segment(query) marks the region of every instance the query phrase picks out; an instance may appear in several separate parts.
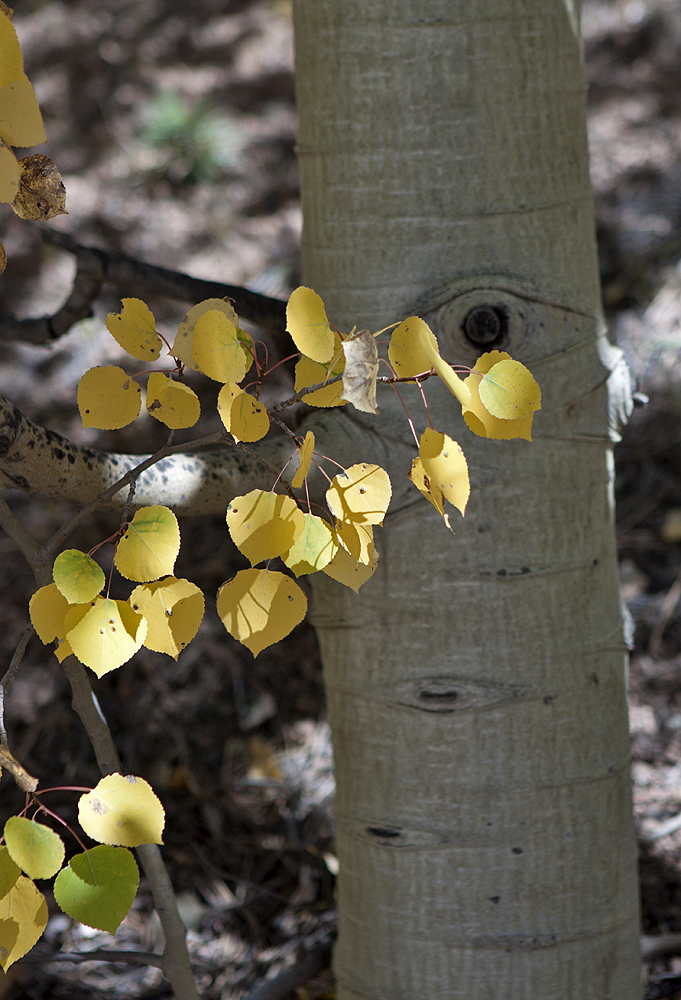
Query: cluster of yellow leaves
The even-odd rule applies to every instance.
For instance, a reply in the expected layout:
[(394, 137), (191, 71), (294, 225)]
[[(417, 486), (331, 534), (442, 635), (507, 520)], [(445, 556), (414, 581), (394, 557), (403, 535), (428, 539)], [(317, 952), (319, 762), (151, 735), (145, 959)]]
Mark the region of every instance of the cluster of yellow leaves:
[(32, 948), (44, 931), (48, 918), (47, 902), (33, 880), (54, 878), (54, 900), (68, 916), (89, 926), (114, 933), (132, 905), (139, 882), (139, 871), (129, 848), (148, 843), (161, 844), (165, 818), (163, 807), (149, 784), (139, 777), (112, 774), (102, 779), (92, 791), (81, 796), (79, 803), (79, 822), (88, 836), (100, 845), (76, 855), (63, 867), (65, 848), (62, 838), (46, 825), (21, 816), (14, 816), (7, 820), (3, 833), (5, 846), (0, 847), (0, 967), (5, 971)]
[[(61, 177), (54, 163), (46, 156), (39, 154), (19, 160), (11, 147), (30, 147), (47, 141), (44, 126), (33, 87), (24, 72), (20, 44), (11, 20), (12, 12), (3, 2), (0, 6), (0, 203), (9, 203), (20, 218), (45, 221), (65, 212), (65, 193)], [(7, 264), (5, 250), (0, 242), (0, 274)]]
[(71, 653), (100, 677), (128, 661), (143, 646), (176, 658), (197, 633), (204, 614), (204, 595), (194, 583), (171, 576), (180, 546), (179, 528), (173, 511), (161, 506), (150, 506), (137, 511), (117, 546), (114, 564), (122, 576), (139, 584), (125, 602), (102, 595), (105, 580), (103, 571), (90, 555), (75, 549), (63, 551), (55, 560), (52, 584), (41, 588), (30, 598), (29, 613), (37, 634), (44, 643), (60, 642), (55, 652), (60, 662)]

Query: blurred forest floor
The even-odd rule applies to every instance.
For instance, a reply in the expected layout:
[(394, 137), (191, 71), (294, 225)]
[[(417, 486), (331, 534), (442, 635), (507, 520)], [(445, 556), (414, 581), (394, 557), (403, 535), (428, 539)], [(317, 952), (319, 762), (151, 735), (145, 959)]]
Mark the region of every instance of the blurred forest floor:
[[(285, 298), (299, 280), (300, 209), (298, 200), (290, 6), (283, 0), (201, 0), (192, 5), (169, 0), (17, 1), (15, 20), (45, 119), (51, 155), (65, 178), (69, 215), (50, 224), (83, 242), (192, 274)], [(197, 640), (175, 662), (147, 650), (96, 684), (97, 696), (117, 738), (126, 771), (149, 779), (168, 812), (164, 852), (177, 888), (204, 997), (245, 996), (267, 977), (270, 997), (321, 1000), (334, 994), (328, 966), (334, 927), (331, 751), (315, 635), (307, 624), (255, 660), (225, 633), (209, 603)], [(637, 410), (617, 451), (618, 522), (623, 594), (635, 622), (630, 699), (636, 820), (641, 842), (643, 934), (651, 936), (681, 934), (681, 272), (681, 13), (676, 0), (585, 0), (585, 47), (590, 90), (589, 128), (604, 298), (611, 335), (621, 343), (649, 403)], [(120, 451), (154, 450), (163, 440), (162, 428), (149, 418), (119, 432), (83, 431), (75, 405), (77, 379), (92, 364), (115, 363), (120, 354), (103, 327), (104, 314), (121, 308), (118, 292), (107, 289), (95, 313), (50, 347), (0, 343), (0, 390), (33, 419), (86, 445)], [(0, 984), (0, 998), (165, 998), (169, 989), (155, 969), (58, 962), (56, 954), (111, 946), (153, 951), (159, 940), (145, 885), (115, 940), (72, 923), (53, 906), (46, 937)], [(50, 650), (34, 639), (6, 704), (12, 750), (42, 784), (95, 784), (99, 776), (80, 723), (70, 708), (66, 683)], [(41, 226), (20, 221), (1, 205), (0, 228), (10, 262), (0, 281), (0, 314), (35, 316), (55, 312), (71, 287), (73, 257), (41, 243)], [(209, 595), (240, 566), (222, 519), (185, 519), (177, 575), (196, 580)], [(10, 539), (0, 536), (0, 653), (7, 664), (25, 624), (32, 577)], [(645, 960), (646, 998), (681, 997), (681, 937)], [(67, 505), (12, 495), (13, 508), (36, 537), (44, 540), (64, 521)], [(162, 333), (172, 336), (186, 308), (162, 299), (150, 302)], [(111, 518), (96, 517), (69, 543), (87, 550), (111, 532)], [(0, 820), (22, 805), (9, 778), (4, 778)], [(69, 821), (75, 819), (75, 796), (64, 794), (53, 803)], [(206, 416), (200, 432), (217, 430), (217, 416)]]

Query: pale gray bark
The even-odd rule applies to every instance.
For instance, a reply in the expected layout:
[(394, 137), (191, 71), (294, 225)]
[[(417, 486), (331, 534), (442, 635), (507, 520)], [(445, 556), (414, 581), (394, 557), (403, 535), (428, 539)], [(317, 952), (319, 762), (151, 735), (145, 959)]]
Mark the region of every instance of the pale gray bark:
[(390, 516), (378, 539), (380, 568), (357, 597), (329, 580), (313, 578), (316, 623), (322, 646), (338, 783), (339, 937), (335, 959), (339, 1000), (638, 1000), (640, 994), (637, 885), (630, 794), (623, 646), (613, 529), (611, 435), (613, 417), (627, 406), (627, 384), (602, 332), (585, 135), (585, 88), (575, 10), (566, 0), (295, 0), (296, 55), (304, 225), (304, 280), (322, 295), (333, 323), (377, 329), (417, 308), (430, 319), (447, 360), (472, 364), (477, 354), (462, 332), (463, 321), (474, 304), (502, 305), (510, 320), (506, 349), (532, 369), (544, 392), (533, 443), (480, 441), (466, 430), (454, 399), (427, 386), (436, 426), (461, 442), (470, 464), (473, 494), (465, 520), (455, 517), (453, 536), (423, 500)]

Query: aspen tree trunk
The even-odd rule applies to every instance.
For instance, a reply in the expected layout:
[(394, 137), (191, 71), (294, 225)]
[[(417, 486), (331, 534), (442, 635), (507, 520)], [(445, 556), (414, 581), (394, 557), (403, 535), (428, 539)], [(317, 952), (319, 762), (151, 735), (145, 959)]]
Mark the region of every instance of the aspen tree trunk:
[[(374, 330), (417, 311), (429, 321), (449, 362), (473, 364), (479, 352), (465, 334), (496, 327), (495, 343), (530, 367), (544, 392), (532, 443), (479, 440), (465, 429), (457, 402), (429, 382), (426, 390), (436, 427), (459, 440), (469, 461), (473, 493), (465, 520), (452, 510), (453, 535), (422, 498), (401, 493), (378, 539), (379, 570), (357, 596), (332, 582), (313, 579), (316, 623), (323, 653), (338, 786), (336, 816), (339, 859), (339, 939), (335, 956), (339, 1000), (640, 1000), (638, 910), (624, 679), (625, 655), (617, 585), (612, 500), (612, 420), (629, 402), (617, 354), (603, 337), (585, 134), (585, 94), (577, 11), (569, 0), (294, 0), (304, 224), (304, 280), (323, 296), (331, 320), (347, 331), (354, 323)], [(422, 414), (416, 391), (404, 391), (412, 414)], [(378, 405), (390, 421), (395, 407), (384, 391)], [(403, 477), (409, 465), (397, 457), (390, 475)]]

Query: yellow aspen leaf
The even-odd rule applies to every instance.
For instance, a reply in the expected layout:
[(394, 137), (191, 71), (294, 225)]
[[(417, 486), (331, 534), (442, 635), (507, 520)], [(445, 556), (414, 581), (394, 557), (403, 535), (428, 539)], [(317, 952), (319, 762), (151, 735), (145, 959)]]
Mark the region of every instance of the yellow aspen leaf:
[(185, 579), (177, 579), (171, 576), (159, 581), (140, 585), (134, 589), (129, 599), (131, 607), (146, 618), (149, 627), (143, 644), (148, 648), (171, 656), (177, 660), (180, 652), (189, 644), (196, 634), (203, 618), (205, 605), (203, 593), (196, 585)]
[(288, 635), (304, 619), (307, 609), (307, 598), (299, 586), (289, 577), (277, 571), (251, 569), (241, 571), (233, 578), (222, 585), (217, 593), (217, 612), (228, 633), (242, 643), (256, 656), (262, 650)]
[(119, 314), (109, 313), (106, 318), (106, 327), (117, 342), (127, 353), (140, 360), (150, 362), (159, 358), (163, 342), (156, 331), (155, 319), (150, 309), (142, 300), (135, 298), (122, 299), (122, 310)]
[(78, 405), (84, 427), (94, 427), (100, 429), (118, 429), (128, 425), (138, 416), (141, 406), (141, 391), (136, 382), (119, 367), (109, 366), (91, 368), (80, 379), (77, 396)]
[(337, 539), (341, 547), (345, 549), (353, 559), (364, 565), (370, 565), (374, 554), (373, 525), (358, 522), (338, 521), (335, 527)]
[(423, 468), (422, 459), (419, 457), (413, 460), (411, 469), (407, 476), (411, 481), (422, 494), (432, 505), (442, 517), (446, 526), (449, 530), (453, 530), (450, 523), (449, 516), (445, 511), (444, 507), (445, 499), (442, 491), (436, 484), (431, 483)]
[(102, 603), (105, 599), (102, 595), (98, 595), (91, 601), (83, 604), (69, 605), (68, 609), (64, 618), (64, 628), (66, 635), (88, 614), (91, 609)]
[(429, 479), (431, 491), (434, 485), (443, 493), (445, 498), (464, 514), (470, 492), (470, 486), (467, 462), (459, 444), (446, 435), (427, 427), (421, 437), (419, 452), (424, 473)]
[(146, 619), (133, 611), (126, 602), (104, 598), (88, 610), (78, 623), (67, 633), (66, 637), (76, 657), (99, 677), (128, 661), (142, 646), (147, 630)]
[(47, 879), (53, 877), (60, 869), (64, 859), (65, 847), (62, 838), (54, 831), (42, 823), (18, 816), (8, 818), (4, 828), (5, 843), (13, 860), (31, 879)]
[(69, 644), (64, 638), (55, 650), (55, 654), (60, 664), (69, 656), (74, 654)]
[(53, 579), (58, 589), (69, 604), (77, 604), (86, 603), (94, 599), (101, 591), (105, 582), (104, 572), (91, 556), (79, 550), (71, 549), (64, 551), (57, 556), (53, 568)]
[(192, 370), (198, 371), (199, 367), (193, 357), (193, 340), (195, 326), (199, 318), (209, 311), (216, 310), (223, 312), (226, 317), (234, 326), (238, 328), (238, 317), (229, 300), (216, 298), (205, 300), (199, 303), (186, 313), (179, 325), (175, 340), (170, 354)]
[(345, 367), (342, 379), (343, 392), (341, 397), (346, 401), (351, 402), (359, 411), (378, 414), (376, 395), (376, 380), (378, 373), (378, 355), (376, 341), (370, 331), (365, 330), (343, 340), (342, 347), (345, 358)]
[(161, 844), (165, 820), (165, 813), (162, 805), (149, 783), (139, 777), (115, 773), (103, 777), (91, 792), (82, 795), (79, 801), (78, 814), (80, 824), (88, 836), (102, 844), (131, 847), (149, 843)]
[(9, 145), (17, 147), (29, 147), (44, 143), (47, 139), (41, 114), (33, 86), (23, 72), (20, 77), (0, 88), (0, 138)]
[(270, 429), (270, 420), (265, 406), (248, 393), (244, 392), (234, 381), (228, 381), (219, 392), (217, 403), (217, 409), (224, 426), (236, 441), (254, 442), (262, 439)]
[(19, 184), (19, 190), (11, 206), (16, 215), (23, 219), (37, 221), (48, 221), (62, 214), (68, 214), (66, 207), (66, 192), (60, 172), (52, 160), (43, 154), (34, 154), (19, 161), (21, 174)]
[(146, 403), (147, 409), (150, 415), (171, 429), (179, 429), (193, 427), (200, 417), (200, 402), (196, 394), (190, 387), (159, 372), (154, 372), (149, 375), (147, 386)]
[(123, 577), (136, 582), (148, 582), (172, 574), (180, 546), (180, 533), (177, 519), (172, 511), (164, 506), (154, 505), (141, 508), (136, 512), (117, 548), (114, 564)]
[(323, 302), (320, 296), (310, 288), (299, 286), (290, 296), (287, 306), (287, 328), (298, 350), (306, 357), (321, 364), (328, 363), (334, 355), (335, 347), (334, 331), (330, 327)]
[(0, 849), (0, 899), (4, 897), (15, 884), (21, 873), (21, 869), (12, 859), (7, 848), (3, 845)]
[(378, 564), (378, 553), (374, 551), (372, 555), (370, 564), (366, 565), (356, 560), (343, 547), (339, 547), (333, 559), (321, 570), (328, 576), (357, 593), (362, 585), (373, 576)]
[(5, 972), (19, 959), (26, 955), (40, 938), (47, 924), (48, 910), (45, 899), (31, 880), (22, 875), (6, 895), (0, 901), (0, 966)]
[(132, 853), (126, 848), (100, 844), (85, 852), (74, 856), (58, 875), (54, 884), (55, 901), (68, 916), (83, 924), (114, 934), (129, 910), (135, 897), (139, 883), (139, 872)]
[(37, 590), (31, 598), (29, 604), (29, 612), (32, 623), (39, 637), (45, 645), (57, 639), (62, 641), (65, 637), (65, 616), (69, 608), (68, 602), (58, 589), (56, 585), (53, 583)]
[(365, 463), (352, 466), (335, 477), (326, 494), (327, 503), (330, 511), (340, 521), (350, 521), (359, 523), (382, 524), (391, 496), (391, 484), (387, 472), (379, 466)]
[(245, 349), (238, 335), (237, 327), (219, 308), (208, 311), (201, 315), (194, 326), (193, 339), (192, 361), (201, 372), (213, 380), (224, 383), (231, 381), (237, 383), (241, 381), (252, 364), (252, 357)]
[(19, 190), (19, 184), (21, 173), (21, 169), (14, 153), (7, 145), (0, 141), (0, 203), (12, 203), (14, 200)]
[(20, 45), (16, 31), (9, 17), (0, 9), (0, 88), (23, 76), (23, 60)]
[(227, 508), (226, 521), (234, 544), (253, 565), (281, 555), (289, 550), (303, 530), (304, 517), (294, 500), (287, 496), (255, 489), (244, 496), (236, 497)]
[[(334, 332), (334, 346), (331, 362), (327, 364), (321, 364), (304, 356), (297, 362), (295, 370), (295, 391), (299, 392), (307, 386), (318, 384), (343, 373), (345, 366), (345, 358), (342, 348), (342, 342), (338, 334)], [(345, 401), (340, 398), (343, 392), (343, 384), (340, 380), (331, 385), (323, 387), (303, 396), (302, 400), (311, 406), (323, 408), (345, 405)]]
[(441, 358), (437, 340), (426, 323), (418, 317), (410, 317), (399, 325), (392, 334), (389, 350), (389, 360), (399, 377), (407, 377), (425, 372), (433, 368), (452, 393), (463, 406), (468, 403), (470, 393), (464, 382), (453, 371), (451, 367)]
[(328, 523), (318, 516), (308, 513), (303, 515), (304, 519), (304, 527), (294, 544), (282, 557), (285, 564), (297, 576), (313, 573), (322, 569), (333, 557), (338, 547), (338, 543), (331, 528)]
[(479, 397), (484, 406), (493, 416), (506, 420), (516, 420), (530, 415), (536, 410), (541, 408), (541, 393), (538, 385), (529, 370), (519, 362), (511, 359), (507, 359), (495, 363), (483, 377), (478, 388)]
[(302, 487), (308, 475), (313, 455), (315, 439), (312, 431), (307, 431), (302, 445), (299, 450), (299, 458), (300, 464), (292, 480), (292, 487), (296, 489)]
[(480, 436), (495, 439), (511, 439), (520, 438), (531, 440), (533, 411), (516, 419), (501, 419), (491, 413), (481, 400), (479, 392), (480, 388), (481, 376), (486, 375), (499, 362), (512, 360), (506, 352), (493, 351), (482, 355), (465, 381), (470, 391), (470, 403), (463, 407), (464, 420), (471, 431)]

